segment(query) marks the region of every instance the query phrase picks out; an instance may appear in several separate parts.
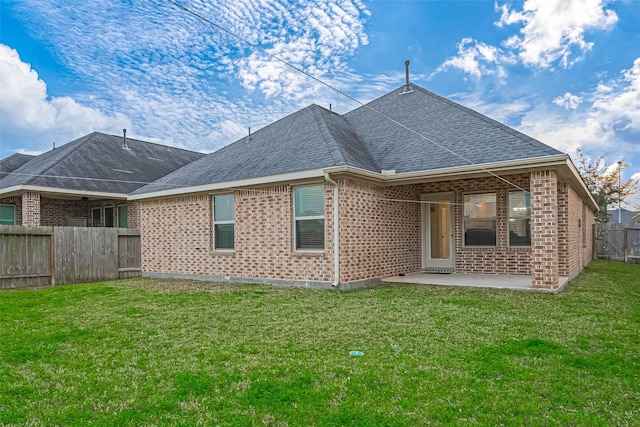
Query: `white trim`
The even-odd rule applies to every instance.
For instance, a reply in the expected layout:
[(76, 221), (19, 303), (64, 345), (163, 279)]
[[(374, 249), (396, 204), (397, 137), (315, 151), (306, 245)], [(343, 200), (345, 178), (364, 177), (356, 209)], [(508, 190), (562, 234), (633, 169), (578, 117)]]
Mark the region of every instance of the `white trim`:
[(4, 206), (9, 207), (11, 207), (13, 211), (13, 224), (10, 225), (16, 225), (16, 204), (2, 203), (1, 202), (0, 207)]
[[(510, 231), (511, 225), (510, 218), (511, 220), (510, 213), (511, 215), (510, 204), (510, 195), (513, 193), (522, 193), (522, 190), (508, 190), (506, 199), (507, 209), (506, 207), (507, 215), (506, 214), (507, 225), (506, 230), (507, 234), (506, 238), (507, 242), (507, 248), (531, 248), (531, 242), (527, 245), (511, 245), (510, 236), (511, 238)], [(531, 216), (531, 202), (529, 197), (529, 220)], [(529, 221), (529, 233), (531, 238), (531, 225)]]
[(127, 197), (128, 200), (137, 200), (160, 197), (164, 197), (178, 195), (178, 196), (190, 193), (208, 192), (213, 191), (238, 187), (268, 184), (276, 182), (289, 181), (293, 181), (312, 178), (320, 178), (324, 176), (323, 169), (313, 169), (304, 171), (254, 178), (232, 181), (214, 183), (203, 185), (175, 188), (153, 192), (140, 194), (132, 194)]
[(389, 175), (370, 171), (350, 166), (339, 166), (274, 175), (233, 181), (220, 182), (202, 185), (175, 188), (146, 193), (129, 195), (127, 200), (137, 200), (171, 196), (178, 196), (191, 193), (207, 192), (238, 187), (270, 184), (282, 182), (324, 177), (325, 173), (330, 174), (344, 173), (354, 175), (380, 183), (391, 185), (402, 183), (406, 181), (445, 180), (456, 179), (463, 176), (476, 175), (486, 175), (488, 171), (494, 172), (519, 171), (525, 170), (529, 171), (533, 168), (543, 168), (557, 166), (567, 166), (569, 159), (568, 154), (561, 154), (541, 157), (480, 164), (476, 164), (429, 170), (400, 173)]
[(425, 193), (421, 194), (421, 201), (426, 202), (448, 202), (450, 206), (449, 220), (450, 246), (450, 259), (431, 259), (431, 229), (430, 224), (431, 218), (430, 209), (431, 203), (421, 203), (421, 222), (422, 230), (421, 234), (422, 244), (422, 269), (432, 268), (455, 269), (455, 213), (454, 209), (455, 197), (455, 192), (443, 192), (439, 193)]
[[(215, 252), (231, 252), (235, 251), (235, 192), (228, 193), (217, 194), (211, 197), (212, 217), (212, 250)], [(233, 202), (233, 220), (227, 220), (215, 221), (215, 198), (223, 196), (232, 196)], [(216, 229), (216, 225), (229, 225), (233, 225), (234, 240), (232, 248), (217, 248), (216, 245), (215, 233)]]
[(5, 194), (25, 192), (38, 192), (42, 194), (68, 195), (70, 196), (81, 197), (106, 198), (127, 200), (127, 194), (123, 193), (113, 193), (66, 189), (40, 186), (24, 185), (23, 184), (0, 189), (0, 196), (7, 197)]
[[(326, 242), (325, 235), (326, 229), (325, 225), (326, 221), (325, 219), (326, 215), (325, 206), (326, 200), (324, 183), (318, 184), (300, 185), (293, 188), (291, 192), (292, 200), (293, 216), (293, 248), (294, 252), (312, 252), (321, 253), (325, 251), (326, 247)], [(302, 216), (297, 216), (296, 213), (295, 192), (296, 188), (302, 188), (305, 187), (318, 187), (322, 188), (323, 206), (323, 211), (325, 211), (324, 215)], [(312, 249), (297, 249), (297, 221), (311, 220), (323, 220), (323, 247), (320, 249), (316, 248)]]

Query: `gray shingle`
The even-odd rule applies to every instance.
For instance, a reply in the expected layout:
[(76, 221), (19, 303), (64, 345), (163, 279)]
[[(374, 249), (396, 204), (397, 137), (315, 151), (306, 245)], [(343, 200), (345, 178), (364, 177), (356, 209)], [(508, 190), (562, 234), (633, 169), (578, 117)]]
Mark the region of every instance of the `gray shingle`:
[(34, 158), (35, 156), (17, 153), (0, 160), (0, 179), (10, 172), (12, 172)]
[(204, 156), (203, 154), (133, 139), (127, 138), (128, 149), (122, 148), (123, 137), (94, 132), (35, 157), (0, 180), (0, 188), (6, 188), (20, 184), (72, 190), (127, 194), (138, 188)]
[[(315, 105), (305, 108), (261, 129), (250, 137), (243, 138), (151, 184), (138, 189), (134, 195), (176, 188), (262, 177), (307, 170), (346, 165), (377, 172), (383, 169), (395, 169), (397, 173), (432, 170), (450, 167), (539, 157), (562, 153), (532, 138), (474, 111), (432, 93), (413, 84), (413, 93), (400, 95), (404, 86), (373, 101), (366, 107), (361, 107), (342, 116)], [(388, 116), (465, 158), (455, 155), (383, 117)]]

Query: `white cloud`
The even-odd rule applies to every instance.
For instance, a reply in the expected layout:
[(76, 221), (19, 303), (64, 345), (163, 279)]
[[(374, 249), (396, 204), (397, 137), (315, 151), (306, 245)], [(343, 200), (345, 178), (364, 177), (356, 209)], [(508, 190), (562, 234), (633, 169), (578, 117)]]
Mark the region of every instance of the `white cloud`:
[(502, 48), (469, 38), (462, 39), (458, 46), (457, 55), (449, 58), (437, 69), (436, 74), (453, 67), (477, 78), (488, 75), (497, 75), (503, 82), (507, 75), (507, 66), (522, 62), (526, 66), (547, 69), (559, 62), (566, 69), (581, 58), (593, 47), (593, 43), (585, 39), (585, 31), (610, 29), (619, 19), (614, 11), (606, 9), (607, 0), (526, 0), (522, 6), (522, 10), (513, 10), (509, 4), (495, 5), (495, 9), (501, 13), (500, 19), (495, 24), (500, 27), (515, 25), (522, 25), (518, 34), (509, 37), (501, 42)]
[(443, 64), (438, 67), (434, 74), (444, 71), (449, 68), (456, 68), (477, 78), (487, 75), (496, 75), (501, 79), (506, 78), (506, 72), (502, 64), (513, 62), (501, 49), (478, 41), (470, 38), (464, 38), (458, 45), (458, 51), (457, 55), (447, 59)]
[[(640, 58), (636, 58), (631, 68), (622, 71), (620, 77), (605, 83), (600, 83), (592, 93), (584, 93), (580, 97), (587, 106), (575, 110), (569, 115), (551, 114), (541, 109), (531, 111), (525, 115), (520, 126), (521, 130), (561, 150), (571, 152), (578, 148), (588, 151), (601, 152), (608, 151), (614, 158), (624, 158), (627, 154), (640, 155), (640, 144), (630, 142), (640, 139)], [(555, 98), (554, 103), (558, 104), (562, 102)]]
[[(227, 143), (237, 133), (229, 123), (235, 123), (244, 128), (257, 128), (318, 100), (336, 104), (348, 102), (340, 96), (234, 37), (166, 2), (115, 2), (108, 0), (51, 2), (46, 0), (25, 0), (11, 4), (11, 13), (20, 16), (32, 35), (46, 41), (57, 61), (86, 86), (73, 95), (78, 103), (98, 111), (110, 111), (114, 105), (131, 120), (133, 135), (146, 135), (163, 142), (197, 150), (210, 151)], [(330, 2), (270, 0), (190, 0), (183, 3), (199, 14), (265, 50), (325, 80), (347, 87), (352, 83), (338, 78), (351, 72), (345, 61), (357, 48), (368, 43), (363, 23), (370, 13), (360, 0), (339, 0)]]
[(611, 28), (619, 19), (614, 11), (605, 9), (607, 0), (526, 0), (521, 11), (512, 10), (508, 4), (500, 7), (502, 14), (497, 26), (523, 24), (520, 35), (512, 37), (505, 41), (504, 45), (515, 50), (522, 61), (525, 65), (543, 68), (551, 67), (554, 62), (559, 61), (563, 67), (567, 67), (577, 60), (571, 58), (577, 51), (578, 57), (592, 48), (593, 43), (585, 40), (585, 31), (592, 30), (605, 30)]
[(53, 140), (66, 141), (93, 131), (111, 131), (132, 126), (127, 117), (120, 113), (106, 114), (96, 109), (84, 106), (80, 104), (70, 97), (49, 97), (47, 93), (47, 87), (30, 65), (21, 60), (17, 51), (0, 43), (0, 85), (2, 92), (0, 99), (0, 115), (2, 119), (2, 131), (4, 135), (26, 133), (31, 134), (32, 138), (46, 141), (47, 146)]
[(567, 92), (562, 96), (554, 98), (552, 102), (557, 105), (568, 110), (575, 110), (582, 102), (583, 98), (572, 94)]

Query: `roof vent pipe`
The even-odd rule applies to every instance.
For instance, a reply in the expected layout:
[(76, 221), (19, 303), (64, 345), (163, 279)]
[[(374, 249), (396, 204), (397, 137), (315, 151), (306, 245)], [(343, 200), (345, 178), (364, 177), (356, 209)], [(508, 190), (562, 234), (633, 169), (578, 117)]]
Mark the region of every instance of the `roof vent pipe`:
[(406, 78), (406, 83), (407, 87), (410, 83), (409, 80), (409, 66), (410, 62), (408, 59), (403, 63), (405, 64)]
[(125, 129), (123, 129), (123, 139), (122, 148), (125, 149), (129, 149), (128, 144), (127, 146), (126, 134), (127, 130)]
[(411, 93), (414, 91), (410, 85), (409, 74), (409, 66), (410, 62), (408, 59), (403, 63), (405, 64), (406, 82), (403, 91), (400, 93), (401, 95)]

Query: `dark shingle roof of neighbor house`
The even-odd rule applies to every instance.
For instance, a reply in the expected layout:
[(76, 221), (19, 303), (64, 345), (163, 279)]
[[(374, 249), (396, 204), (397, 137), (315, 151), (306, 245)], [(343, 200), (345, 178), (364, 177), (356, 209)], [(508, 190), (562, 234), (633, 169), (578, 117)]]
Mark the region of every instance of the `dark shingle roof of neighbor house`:
[(0, 179), (6, 175), (7, 173), (12, 172), (34, 158), (35, 156), (17, 153), (2, 159), (0, 159)]
[(94, 132), (33, 158), (7, 175), (0, 178), (0, 189), (20, 185), (27, 185), (81, 191), (127, 194), (144, 185), (154, 181), (204, 156), (204, 154), (148, 142), (127, 138), (128, 149), (123, 148), (123, 137)]
[[(134, 192), (140, 194), (170, 189), (268, 176), (299, 171), (346, 165), (379, 173), (383, 170), (394, 170), (398, 173), (439, 169), (450, 167), (557, 155), (561, 152), (479, 113), (439, 96), (411, 83), (412, 93), (402, 94), (405, 85), (347, 114), (339, 115), (316, 105), (309, 106), (259, 130), (249, 137), (243, 138)], [(397, 121), (465, 158), (459, 157), (389, 120), (380, 113)]]

